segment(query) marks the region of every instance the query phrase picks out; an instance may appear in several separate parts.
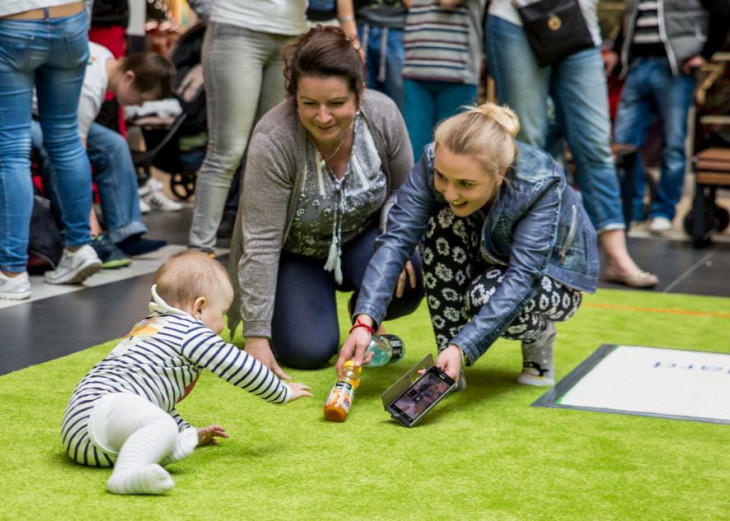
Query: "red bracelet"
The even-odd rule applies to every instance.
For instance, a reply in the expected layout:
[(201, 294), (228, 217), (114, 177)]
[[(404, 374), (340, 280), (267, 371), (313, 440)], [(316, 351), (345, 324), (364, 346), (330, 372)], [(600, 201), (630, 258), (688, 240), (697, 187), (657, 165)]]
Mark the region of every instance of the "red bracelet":
[(355, 329), (360, 327), (364, 328), (369, 332), (371, 336), (375, 334), (375, 330), (370, 326), (364, 323), (357, 320), (355, 324), (356, 325), (353, 325), (349, 332), (352, 333)]

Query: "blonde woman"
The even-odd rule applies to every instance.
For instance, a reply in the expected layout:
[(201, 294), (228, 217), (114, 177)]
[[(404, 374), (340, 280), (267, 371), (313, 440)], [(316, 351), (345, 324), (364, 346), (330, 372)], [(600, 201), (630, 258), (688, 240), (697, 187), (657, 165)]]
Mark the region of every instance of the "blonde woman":
[(513, 111), (490, 103), (470, 109), (443, 122), (435, 130), (435, 139), (399, 191), (384, 235), (366, 270), (353, 318), (368, 327), (355, 327), (342, 348), (337, 369), (349, 358), (363, 364), (363, 354), (370, 340), (369, 328), (378, 328), (399, 275), (415, 243), (425, 236), (423, 259), (424, 284), (439, 353), (437, 365), (457, 380), (464, 365), (473, 365), (500, 336), (522, 341), (523, 369), (517, 380), (521, 385), (552, 386), (555, 376), (552, 353), (556, 333), (554, 322), (569, 319), (579, 308), (582, 292), (595, 292), (598, 272), (597, 235), (576, 193), (567, 185), (562, 169), (549, 155), (539, 149), (514, 140), (520, 125)]

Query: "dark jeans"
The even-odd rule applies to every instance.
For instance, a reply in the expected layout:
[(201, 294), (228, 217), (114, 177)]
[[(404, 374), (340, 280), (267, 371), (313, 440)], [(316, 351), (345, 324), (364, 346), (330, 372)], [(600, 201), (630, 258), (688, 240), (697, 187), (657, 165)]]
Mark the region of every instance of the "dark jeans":
[[(282, 251), (280, 262), (272, 326), (272, 349), (278, 360), (288, 366), (301, 369), (313, 369), (325, 366), (331, 357), (338, 352), (340, 338), (335, 291), (355, 291), (350, 300), (350, 310), (356, 301), (364, 273), (374, 251), (374, 243), (378, 233), (377, 226), (373, 226), (343, 246), (341, 259), (342, 263), (343, 283), (337, 286), (332, 273), (324, 270), (325, 260)], [(412, 289), (408, 283), (402, 298), (393, 297), (385, 319), (395, 319), (409, 314), (417, 309), (423, 296), (422, 264), (419, 252), (415, 252), (411, 259), (417, 275), (417, 287)]]

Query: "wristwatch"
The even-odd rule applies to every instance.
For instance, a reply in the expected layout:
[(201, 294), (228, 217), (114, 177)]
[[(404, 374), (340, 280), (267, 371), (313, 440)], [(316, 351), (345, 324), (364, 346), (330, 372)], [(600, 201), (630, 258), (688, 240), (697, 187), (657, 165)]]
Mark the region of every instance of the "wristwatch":
[(462, 366), (466, 367), (467, 366), (469, 365), (469, 360), (464, 350), (463, 349), (459, 347), (459, 348), (461, 355), (461, 360)]

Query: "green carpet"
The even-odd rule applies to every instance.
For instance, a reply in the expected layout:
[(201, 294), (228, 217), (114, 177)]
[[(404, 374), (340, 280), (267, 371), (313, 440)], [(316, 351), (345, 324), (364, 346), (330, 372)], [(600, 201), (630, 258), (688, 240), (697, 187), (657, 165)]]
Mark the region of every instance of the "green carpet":
[[(366, 370), (349, 419), (343, 424), (326, 423), (321, 408), (334, 379), (334, 370), (290, 371), (296, 379), (312, 385), (316, 398), (281, 406), (269, 405), (207, 373), (178, 409), (193, 425), (223, 424), (232, 436), (218, 447), (201, 448), (189, 459), (168, 467), (178, 486), (163, 497), (118, 497), (104, 491), (110, 470), (84, 468), (68, 461), (59, 440), (59, 424), (67, 400), (76, 382), (114, 345), (110, 342), (67, 357), (0, 377), (0, 423), (5, 433), (0, 454), (0, 519), (352, 519), (661, 519), (716, 519), (728, 517), (730, 481), (730, 430), (724, 425), (529, 407), (545, 390), (520, 387), (513, 382), (521, 363), (518, 342), (499, 341), (467, 374), (469, 389), (445, 400), (416, 428), (407, 430), (388, 418), (380, 402), (381, 391), (433, 348), (433, 338), (425, 305), (415, 315), (388, 324), (389, 331), (403, 337), (407, 347), (406, 360), (395, 366)], [(571, 321), (560, 325), (555, 356), (560, 379), (603, 343), (615, 343), (730, 352), (730, 299), (604, 290), (585, 299), (586, 304)], [(339, 298), (343, 315), (345, 298)]]

